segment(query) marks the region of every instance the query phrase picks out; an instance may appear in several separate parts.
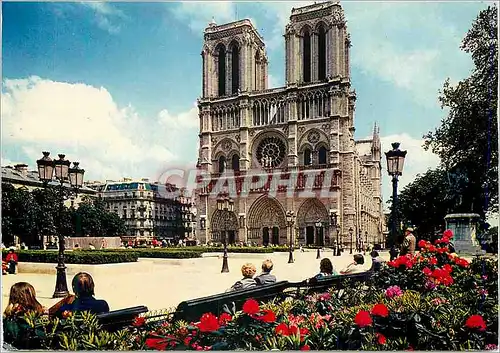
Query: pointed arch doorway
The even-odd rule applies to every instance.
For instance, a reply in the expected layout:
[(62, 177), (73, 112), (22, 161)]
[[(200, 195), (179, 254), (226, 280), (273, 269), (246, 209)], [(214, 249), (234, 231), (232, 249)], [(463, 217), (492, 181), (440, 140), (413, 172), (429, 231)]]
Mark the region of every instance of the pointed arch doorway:
[(248, 239), (264, 246), (271, 245), (278, 245), (286, 243), (287, 239), (287, 233), (285, 213), (282, 206), (276, 199), (266, 196), (262, 196), (254, 202), (250, 208), (248, 215)]

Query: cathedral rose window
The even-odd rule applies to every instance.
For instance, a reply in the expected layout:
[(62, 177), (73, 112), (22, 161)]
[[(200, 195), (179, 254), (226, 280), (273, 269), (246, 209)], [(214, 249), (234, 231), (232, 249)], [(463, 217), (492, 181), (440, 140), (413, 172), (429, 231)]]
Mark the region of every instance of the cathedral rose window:
[(256, 155), (259, 162), (262, 167), (269, 168), (274, 168), (279, 166), (284, 161), (286, 152), (286, 146), (283, 140), (276, 136), (271, 136), (263, 139), (259, 144), (257, 148)]

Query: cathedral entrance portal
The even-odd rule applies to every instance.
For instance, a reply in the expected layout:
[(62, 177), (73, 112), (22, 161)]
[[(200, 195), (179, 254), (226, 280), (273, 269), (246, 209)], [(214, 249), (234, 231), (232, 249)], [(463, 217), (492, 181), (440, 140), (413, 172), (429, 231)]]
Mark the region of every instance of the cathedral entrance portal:
[(279, 228), (277, 227), (273, 227), (272, 232), (272, 244), (275, 245), (279, 245)]
[(302, 234), (305, 234), (305, 245), (315, 245), (324, 246), (325, 244), (329, 244), (328, 229), (330, 228), (323, 226), (329, 224), (329, 217), (325, 206), (318, 198), (311, 198), (306, 200), (305, 200), (299, 208), (297, 215), (297, 224)]
[(212, 216), (211, 225), (211, 232), (212, 234), (211, 239), (216, 242), (223, 243), (226, 241), (230, 244), (234, 244), (236, 241), (236, 235), (239, 227), (238, 220), (236, 214), (232, 212), (216, 210)]
[(264, 227), (262, 230), (262, 245), (264, 246), (268, 246), (269, 244), (269, 229), (268, 227)]
[(267, 245), (271, 244), (276, 245), (287, 243), (287, 231), (285, 213), (280, 203), (275, 199), (264, 195), (257, 199), (252, 205), (248, 213), (248, 242), (255, 242), (262, 245)]
[(306, 228), (306, 245), (313, 245), (314, 243), (314, 228), (313, 226), (309, 226), (307, 227)]

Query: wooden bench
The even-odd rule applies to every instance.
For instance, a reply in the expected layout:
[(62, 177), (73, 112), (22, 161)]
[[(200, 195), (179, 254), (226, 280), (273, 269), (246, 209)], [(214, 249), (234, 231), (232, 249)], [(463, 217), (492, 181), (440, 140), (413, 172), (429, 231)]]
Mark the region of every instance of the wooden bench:
[(289, 287), (294, 288), (298, 291), (302, 291), (302, 293), (309, 294), (323, 292), (325, 292), (332, 288), (336, 290), (344, 289), (346, 285), (350, 285), (361, 282), (364, 283), (368, 281), (373, 274), (372, 270), (360, 273), (345, 275), (327, 276), (319, 279), (313, 278), (305, 280), (300, 282), (294, 283), (290, 283)]
[(270, 299), (277, 297), (284, 296), (283, 292), (291, 284), (287, 281), (281, 281), (273, 284), (259, 286), (243, 290), (227, 292), (205, 297), (184, 301), (177, 306), (174, 316), (174, 320), (184, 320), (190, 322), (195, 322), (199, 320), (202, 314), (210, 312), (217, 316), (224, 312), (223, 308), (225, 304), (231, 311), (234, 303), (236, 312), (241, 310), (244, 303), (247, 299), (252, 298), (260, 301)]
[(116, 331), (122, 329), (127, 326), (131, 325), (137, 316), (144, 313), (148, 312), (148, 308), (145, 306), (137, 306), (135, 307), (127, 308), (103, 313), (96, 315), (103, 329), (110, 331)]

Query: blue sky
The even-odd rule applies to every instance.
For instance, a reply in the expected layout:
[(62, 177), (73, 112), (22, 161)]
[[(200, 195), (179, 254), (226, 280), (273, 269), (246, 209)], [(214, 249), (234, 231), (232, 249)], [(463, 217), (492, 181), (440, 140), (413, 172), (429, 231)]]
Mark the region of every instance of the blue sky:
[[(87, 171), (86, 180), (120, 179), (125, 176), (154, 178), (171, 165), (192, 164), (197, 159), (198, 131), (196, 100), (201, 90), (201, 52), (204, 29), (213, 16), (218, 24), (241, 18), (250, 18), (265, 38), (269, 59), (270, 86), (281, 86), (284, 81), (284, 41), (282, 35), (292, 9), (313, 2), (204, 2), (136, 3), (94, 2), (69, 3), (45, 2), (3, 2), (2, 67), (2, 165), (23, 162), (33, 167), (42, 150), (50, 150), (53, 155), (65, 151), (69, 160), (78, 160)], [(469, 75), (472, 65), (469, 55), (459, 49), (460, 43), (479, 11), (488, 5), (484, 2), (360, 2), (342, 1), (352, 39), (351, 69), (353, 86), (358, 95), (356, 111), (356, 138), (370, 136), (375, 120), (380, 126), (384, 151), (388, 150), (391, 142), (398, 140), (408, 152), (407, 165), (401, 181), (404, 186), (418, 174), (439, 163), (437, 157), (421, 149), (422, 135), (435, 127), (445, 115), (437, 102), (438, 91), (446, 79), (456, 82)], [(390, 190), (387, 178), (384, 182), (385, 200)]]

